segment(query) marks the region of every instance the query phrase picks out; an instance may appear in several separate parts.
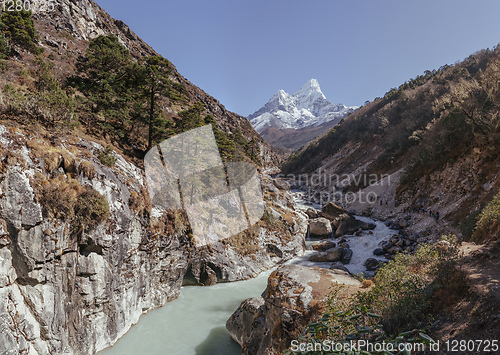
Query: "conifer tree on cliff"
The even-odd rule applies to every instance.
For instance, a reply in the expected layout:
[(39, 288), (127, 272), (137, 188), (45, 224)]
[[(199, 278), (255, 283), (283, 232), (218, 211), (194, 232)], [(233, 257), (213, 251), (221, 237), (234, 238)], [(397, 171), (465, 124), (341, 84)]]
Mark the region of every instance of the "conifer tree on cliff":
[(171, 66), (169, 61), (161, 56), (153, 55), (143, 60), (143, 66), (142, 75), (139, 80), (143, 92), (149, 103), (149, 110), (148, 125), (149, 129), (148, 138), (148, 150), (151, 148), (153, 141), (154, 119), (157, 108), (157, 98), (161, 96), (168, 97), (171, 87), (171, 83), (169, 79), (169, 76), (171, 72)]

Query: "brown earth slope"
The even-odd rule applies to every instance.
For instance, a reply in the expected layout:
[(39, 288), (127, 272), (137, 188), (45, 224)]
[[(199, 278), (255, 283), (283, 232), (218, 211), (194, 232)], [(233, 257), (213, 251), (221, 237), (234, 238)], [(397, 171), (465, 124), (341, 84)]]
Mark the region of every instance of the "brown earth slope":
[[(446, 351), (446, 346), (444, 342), (448, 341), (450, 345), (450, 352), (454, 341), (485, 340), (499, 340), (500, 320), (500, 240), (497, 236), (485, 245), (479, 245), (468, 243), (463, 243), (460, 249), (465, 255), (459, 267), (465, 271), (471, 288), (470, 295), (445, 313), (440, 315), (433, 325), (433, 331), (436, 339), (440, 339), (443, 344), (441, 348)], [(458, 345), (456, 354), (474, 354), (481, 353), (477, 347), (475, 351), (461, 351)], [(484, 350), (482, 353), (489, 353)], [(485, 350), (484, 346), (480, 349)]]

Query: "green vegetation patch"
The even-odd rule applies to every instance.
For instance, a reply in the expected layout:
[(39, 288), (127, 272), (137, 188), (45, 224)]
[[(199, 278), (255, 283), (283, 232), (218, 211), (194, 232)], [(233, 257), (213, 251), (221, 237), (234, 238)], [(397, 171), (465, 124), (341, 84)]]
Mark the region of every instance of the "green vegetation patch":
[(115, 164), (117, 159), (116, 158), (113, 154), (113, 149), (110, 145), (103, 150), (99, 153), (98, 158), (102, 164), (107, 166), (112, 168)]
[(87, 186), (78, 197), (75, 207), (75, 221), (78, 228), (83, 232), (88, 232), (92, 230), (97, 226), (109, 218), (110, 214), (109, 206), (105, 197), (92, 188)]
[(477, 218), (476, 227), (473, 234), (473, 240), (477, 242), (483, 242), (490, 237), (500, 229), (500, 193), (492, 199), (482, 211)]
[[(307, 326), (301, 337), (302, 341), (316, 343), (327, 339), (336, 342), (364, 339), (374, 342), (398, 342), (409, 341), (432, 342), (425, 332), (429, 330), (434, 315), (450, 308), (468, 293), (469, 285), (465, 274), (458, 266), (459, 257), (455, 237), (444, 237), (435, 245), (427, 244), (421, 245), (414, 254), (398, 254), (395, 259), (380, 269), (373, 280), (375, 285), (369, 290), (351, 296), (341, 295), (342, 286), (335, 286), (327, 299), (327, 309), (318, 319)], [(322, 352), (309, 352), (313, 354), (322, 354)]]
[(11, 56), (11, 44), (15, 44), (24, 49), (36, 54), (42, 53), (43, 51), (37, 44), (39, 40), (39, 36), (35, 28), (33, 21), (31, 17), (32, 13), (29, 11), (22, 10), (20, 11), (5, 11), (1, 12), (0, 21), (0, 30), (2, 34), (0, 36), (0, 53), (4, 56)]

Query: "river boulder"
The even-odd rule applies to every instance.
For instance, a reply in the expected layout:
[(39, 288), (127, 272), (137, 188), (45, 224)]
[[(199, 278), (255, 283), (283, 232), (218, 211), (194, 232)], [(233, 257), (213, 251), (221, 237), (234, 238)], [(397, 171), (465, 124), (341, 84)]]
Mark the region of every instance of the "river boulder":
[(312, 245), (312, 249), (316, 251), (320, 251), (321, 252), (326, 251), (332, 248), (336, 247), (336, 243), (332, 241), (328, 240), (323, 242), (317, 243)]
[(342, 257), (341, 258), (341, 262), (344, 264), (349, 264), (353, 255), (353, 253), (352, 249), (348, 248), (345, 248), (343, 251)]
[(364, 265), (368, 271), (373, 271), (377, 269), (379, 265), (379, 261), (376, 259), (374, 258), (370, 258), (365, 261)]
[(331, 223), (328, 219), (320, 217), (319, 218), (311, 219), (309, 222), (310, 234), (313, 236), (322, 237), (326, 237), (331, 236), (332, 232), (332, 228)]
[(314, 219), (319, 217), (319, 211), (313, 208), (308, 208), (305, 213), (306, 213), (309, 218), (310, 219)]
[(349, 270), (344, 265), (342, 262), (335, 262), (330, 266), (330, 270), (339, 270), (348, 274), (350, 274)]
[(387, 251), (395, 245), (392, 242), (388, 241), (383, 241), (385, 242), (381, 242), (380, 245), (383, 250)]
[(346, 214), (347, 212), (346, 210), (338, 206), (331, 202), (330, 202), (323, 206), (323, 207), (321, 211), (321, 216), (331, 220), (333, 220), (343, 214)]
[(290, 190), (290, 185), (288, 181), (280, 179), (274, 179), (272, 180), (274, 184), (278, 189), (283, 190)]
[(260, 346), (260, 339), (265, 336), (264, 328), (255, 329), (252, 325), (256, 321), (260, 323), (265, 322), (265, 300), (261, 297), (255, 297), (244, 300), (227, 322), (226, 327), (234, 340), (239, 344), (245, 347), (245, 352), (249, 354), (256, 354)]
[(336, 228), (338, 228), (343, 221), (347, 220), (352, 217), (349, 214), (345, 213), (337, 217), (332, 221), (333, 226)]
[(249, 299), (243, 302), (226, 323), (226, 327), (233, 339), (241, 345), (242, 354), (279, 354), (290, 347), (291, 340), (296, 339), (304, 327), (324, 310), (326, 298), (333, 283), (342, 283), (356, 290), (360, 287), (361, 283), (349, 275), (341, 274), (333, 270), (295, 265), (282, 265), (269, 276), (267, 287), (261, 297)]
[(324, 252), (319, 252), (312, 255), (308, 258), (309, 261), (316, 262), (326, 262), (326, 253)]
[(310, 261), (317, 262), (334, 262), (339, 261), (343, 258), (344, 248), (338, 247), (336, 248), (332, 248), (324, 252), (321, 252), (311, 255), (308, 260)]
[(367, 223), (359, 220), (352, 216), (349, 216), (349, 218), (341, 220), (335, 232), (335, 236), (349, 235), (353, 234), (361, 229), (362, 230), (370, 230), (375, 229), (376, 225), (372, 223)]

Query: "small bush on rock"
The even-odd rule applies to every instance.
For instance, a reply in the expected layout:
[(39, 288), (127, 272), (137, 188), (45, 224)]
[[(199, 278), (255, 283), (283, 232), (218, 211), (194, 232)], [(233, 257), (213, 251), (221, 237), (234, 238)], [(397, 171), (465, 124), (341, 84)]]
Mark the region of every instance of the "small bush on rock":
[(101, 163), (109, 167), (113, 167), (115, 164), (117, 159), (115, 158), (113, 154), (113, 150), (111, 146), (107, 146), (104, 150), (100, 152), (98, 157)]
[(110, 214), (109, 206), (105, 197), (92, 188), (87, 186), (82, 193), (78, 197), (77, 203), (75, 207), (75, 215), (78, 228), (83, 232), (87, 232), (95, 228), (95, 227), (109, 218)]
[(110, 214), (109, 206), (105, 197), (100, 194), (91, 187), (83, 187), (77, 180), (72, 178), (68, 175), (59, 175), (57, 178), (47, 180), (42, 176), (38, 176), (35, 182), (35, 189), (45, 217), (49, 217), (60, 219), (71, 223), (74, 233), (79, 234), (93, 230), (95, 227), (109, 218)]

